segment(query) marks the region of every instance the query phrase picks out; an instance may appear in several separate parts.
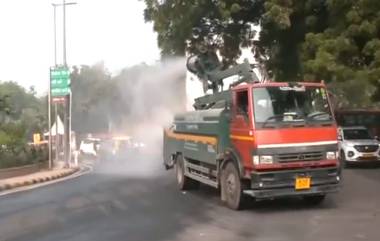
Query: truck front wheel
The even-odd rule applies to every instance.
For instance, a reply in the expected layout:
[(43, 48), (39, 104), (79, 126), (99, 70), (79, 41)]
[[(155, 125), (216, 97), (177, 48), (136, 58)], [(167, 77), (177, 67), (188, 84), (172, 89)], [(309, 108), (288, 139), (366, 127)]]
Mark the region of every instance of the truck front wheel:
[(350, 166), (346, 159), (346, 158), (345, 154), (343, 150), (341, 150), (340, 155), (341, 163), (342, 167), (347, 168), (351, 167)]
[(242, 184), (238, 171), (236, 167), (232, 162), (228, 162), (222, 172), (221, 179), (221, 185), (222, 199), (228, 207), (235, 210), (239, 210), (242, 209), (244, 201), (244, 196), (242, 188)]
[(175, 171), (176, 169), (176, 174), (177, 184), (180, 190), (187, 190), (196, 189), (198, 188), (200, 183), (197, 181), (190, 178), (186, 176), (185, 177), (184, 160), (185, 159), (181, 156), (183, 155), (178, 155), (176, 160)]

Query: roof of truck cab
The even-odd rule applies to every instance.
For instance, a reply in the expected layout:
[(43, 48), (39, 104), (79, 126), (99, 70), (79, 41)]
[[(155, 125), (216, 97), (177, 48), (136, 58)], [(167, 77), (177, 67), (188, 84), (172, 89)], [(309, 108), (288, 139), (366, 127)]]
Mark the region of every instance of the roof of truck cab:
[(289, 83), (294, 84), (296, 84), (307, 87), (325, 87), (325, 85), (324, 83), (316, 82), (269, 82), (261, 83), (258, 82), (254, 83), (243, 83), (231, 89), (242, 89), (247, 87), (274, 87), (289, 86)]

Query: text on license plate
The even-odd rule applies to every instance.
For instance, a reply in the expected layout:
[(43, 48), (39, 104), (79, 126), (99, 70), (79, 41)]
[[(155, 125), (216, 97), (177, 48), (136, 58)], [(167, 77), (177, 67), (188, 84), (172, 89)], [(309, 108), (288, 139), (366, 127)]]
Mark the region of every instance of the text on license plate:
[(295, 181), (295, 189), (298, 190), (305, 189), (309, 189), (311, 185), (311, 178), (309, 177), (297, 177)]
[(374, 154), (370, 153), (371, 154), (362, 154), (363, 157), (374, 157)]

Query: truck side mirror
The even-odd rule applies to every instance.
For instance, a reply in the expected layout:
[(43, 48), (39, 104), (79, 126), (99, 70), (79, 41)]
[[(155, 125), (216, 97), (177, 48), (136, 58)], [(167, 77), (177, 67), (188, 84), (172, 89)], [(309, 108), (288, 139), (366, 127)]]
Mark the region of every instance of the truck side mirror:
[(232, 106), (231, 103), (226, 101), (225, 104), (225, 110), (231, 110), (232, 109), (231, 106)]

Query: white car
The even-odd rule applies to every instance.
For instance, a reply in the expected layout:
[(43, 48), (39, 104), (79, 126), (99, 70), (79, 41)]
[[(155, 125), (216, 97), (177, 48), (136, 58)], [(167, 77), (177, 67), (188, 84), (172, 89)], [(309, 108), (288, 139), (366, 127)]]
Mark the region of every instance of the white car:
[(97, 156), (97, 153), (99, 149), (99, 141), (101, 140), (94, 138), (88, 138), (82, 141), (81, 142), (80, 147), (79, 149), (81, 154), (84, 154), (93, 156)]
[(354, 163), (361, 162), (375, 162), (380, 161), (380, 155), (379, 142), (375, 138), (371, 137), (368, 130), (364, 127), (358, 126), (360, 127), (342, 127), (338, 129), (339, 148), (339, 152), (340, 158), (344, 164)]

